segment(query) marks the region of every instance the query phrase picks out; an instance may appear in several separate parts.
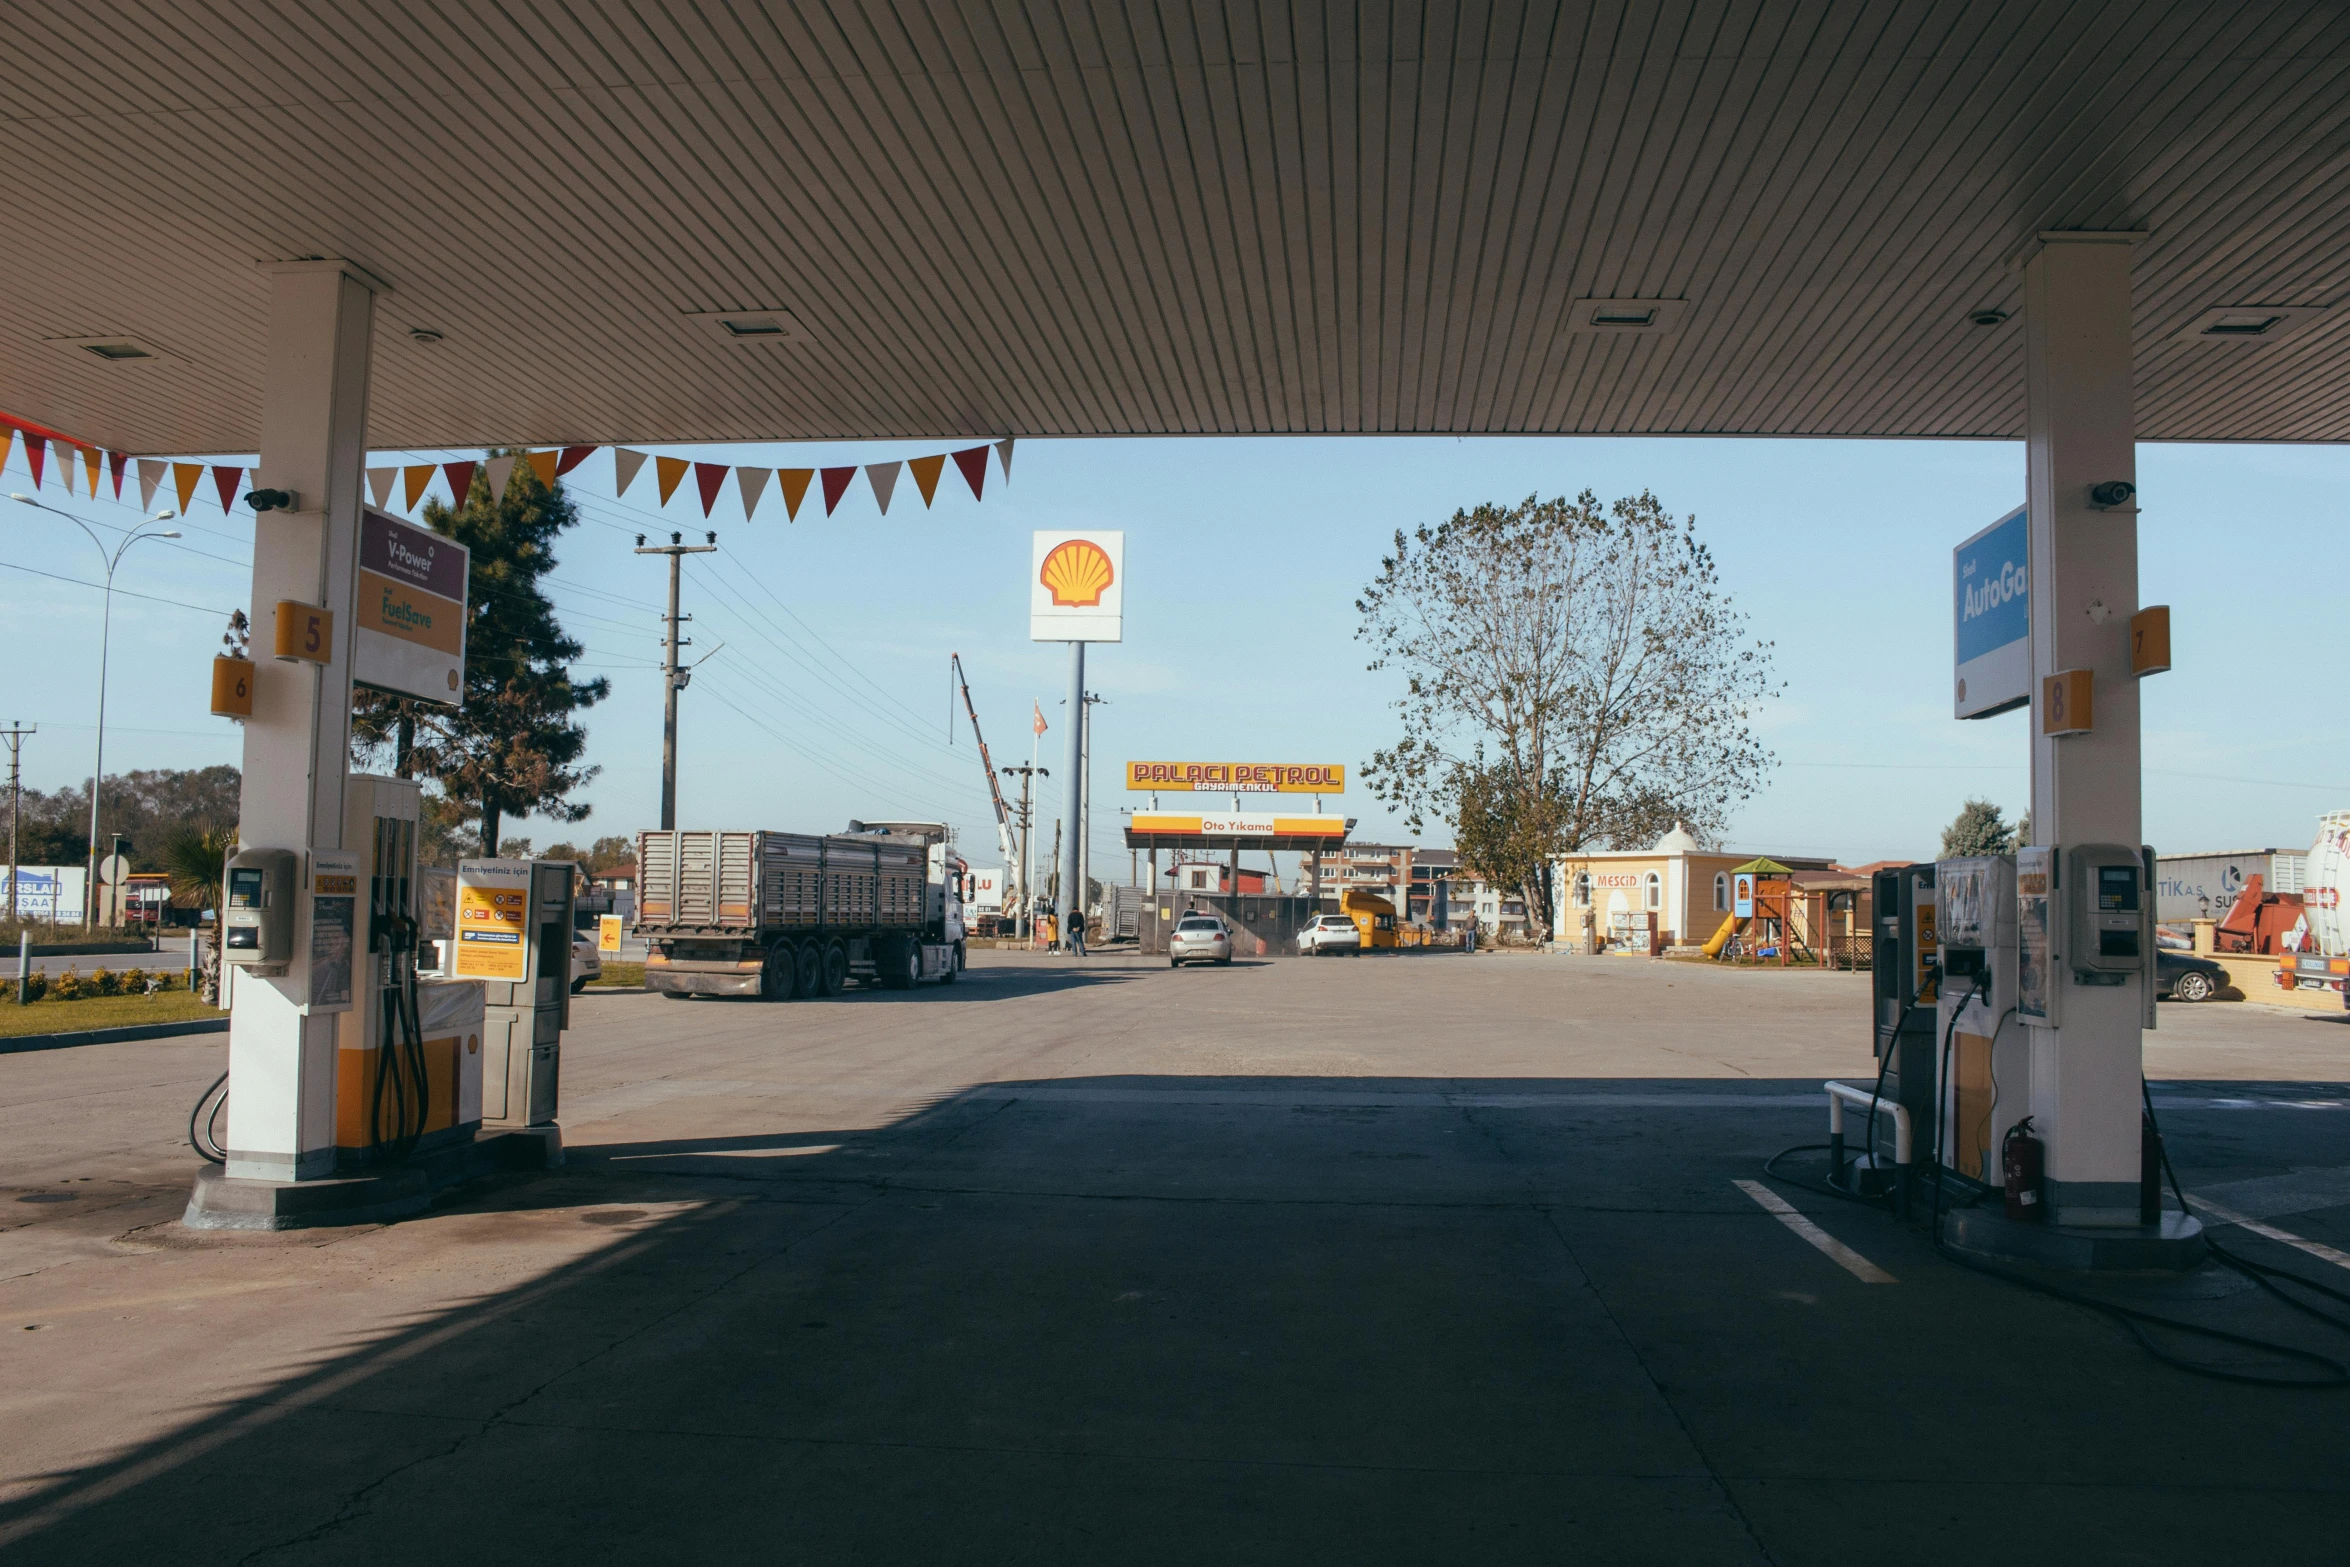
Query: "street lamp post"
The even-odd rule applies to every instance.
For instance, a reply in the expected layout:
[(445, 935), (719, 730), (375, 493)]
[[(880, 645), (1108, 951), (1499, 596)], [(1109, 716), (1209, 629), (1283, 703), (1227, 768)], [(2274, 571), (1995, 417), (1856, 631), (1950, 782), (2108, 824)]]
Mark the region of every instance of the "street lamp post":
[(84, 895), (84, 928), (92, 927), (97, 905), (97, 879), (100, 803), (103, 775), (104, 723), (110, 638), (112, 585), (117, 567), (131, 545), (149, 539), (176, 539), (182, 536), (178, 530), (150, 531), (151, 523), (171, 520), (177, 513), (170, 508), (133, 528), (111, 552), (88, 523), (81, 518), (22, 493), (12, 493), (11, 500), (66, 518), (82, 528), (98, 551), (104, 565), (100, 679), (98, 695), (96, 751), (93, 770)]

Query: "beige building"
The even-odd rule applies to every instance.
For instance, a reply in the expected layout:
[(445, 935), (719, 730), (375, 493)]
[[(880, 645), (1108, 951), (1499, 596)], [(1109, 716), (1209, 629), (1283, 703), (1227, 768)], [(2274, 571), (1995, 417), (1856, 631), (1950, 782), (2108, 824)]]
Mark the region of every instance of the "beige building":
[[(1554, 940), (1580, 946), (1596, 939), (1611, 944), (1646, 944), (1647, 915), (1654, 914), (1664, 945), (1701, 945), (1731, 914), (1733, 869), (1757, 857), (1750, 851), (1707, 850), (1679, 824), (1649, 850), (1595, 851), (1560, 857), (1555, 863), (1558, 894)], [(1829, 870), (1832, 860), (1772, 854), (1772, 858), (1798, 872)]]

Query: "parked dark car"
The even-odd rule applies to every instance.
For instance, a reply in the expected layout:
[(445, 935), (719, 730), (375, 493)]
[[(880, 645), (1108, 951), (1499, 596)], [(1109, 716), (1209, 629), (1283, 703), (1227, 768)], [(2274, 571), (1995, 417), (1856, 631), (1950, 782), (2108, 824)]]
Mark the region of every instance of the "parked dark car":
[(2157, 993), (2160, 997), (2188, 1002), (2206, 1001), (2215, 998), (2228, 984), (2227, 972), (2221, 965), (2209, 959), (2166, 949), (2157, 949)]

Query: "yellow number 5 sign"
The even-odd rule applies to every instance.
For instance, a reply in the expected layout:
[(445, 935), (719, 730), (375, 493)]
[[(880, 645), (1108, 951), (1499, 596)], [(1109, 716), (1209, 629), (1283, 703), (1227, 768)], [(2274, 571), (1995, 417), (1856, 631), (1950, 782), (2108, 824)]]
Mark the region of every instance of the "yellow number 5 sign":
[(328, 664), (333, 659), (334, 615), (329, 609), (294, 601), (279, 601), (276, 607), (275, 624), (275, 657), (281, 660)]

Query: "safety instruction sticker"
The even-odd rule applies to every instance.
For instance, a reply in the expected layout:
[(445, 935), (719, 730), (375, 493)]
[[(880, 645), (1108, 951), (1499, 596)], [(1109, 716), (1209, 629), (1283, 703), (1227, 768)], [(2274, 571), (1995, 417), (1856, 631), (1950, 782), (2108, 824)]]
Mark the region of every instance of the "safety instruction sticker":
[(458, 872), (454, 974), (456, 978), (520, 983), (529, 977), (527, 942), (530, 902), (530, 862), (518, 860), (461, 861)]

